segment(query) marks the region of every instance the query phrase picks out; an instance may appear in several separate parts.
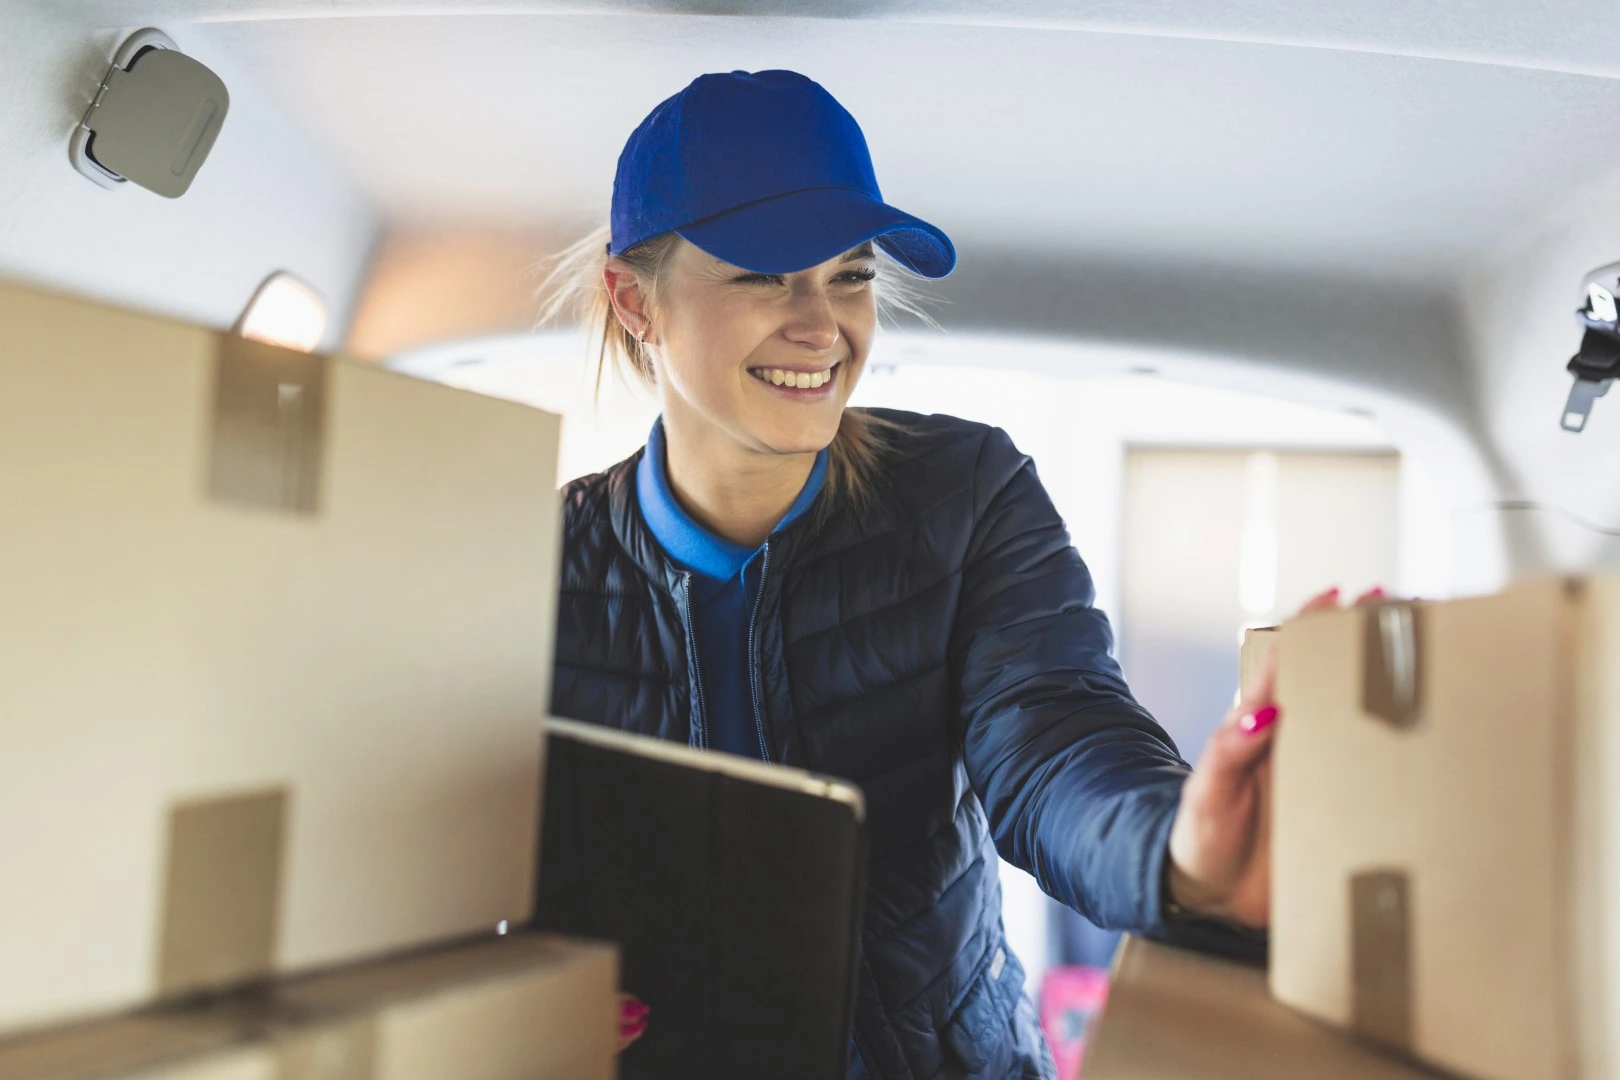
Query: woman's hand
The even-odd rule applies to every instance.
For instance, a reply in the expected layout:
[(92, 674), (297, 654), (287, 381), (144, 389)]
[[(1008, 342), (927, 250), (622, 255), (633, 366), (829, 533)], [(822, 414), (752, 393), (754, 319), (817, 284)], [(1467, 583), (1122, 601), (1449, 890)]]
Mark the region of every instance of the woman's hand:
[(644, 1034), (650, 1009), (633, 995), (621, 994), (619, 998), (620, 1009), (619, 1016), (619, 1027), (617, 1051), (621, 1053)]
[[(1262, 663), (1254, 685), (1244, 688), (1243, 697), (1208, 741), (1195, 770), (1184, 787), (1170, 839), (1169, 900), (1188, 912), (1229, 919), (1255, 928), (1269, 923), (1270, 879), (1269, 805), (1271, 749), (1279, 713), (1274, 703), (1276, 662), (1274, 646)], [(1306, 603), (1300, 614), (1338, 607), (1339, 591), (1333, 588)], [(1358, 599), (1357, 603), (1380, 598), (1383, 590), (1375, 589)]]

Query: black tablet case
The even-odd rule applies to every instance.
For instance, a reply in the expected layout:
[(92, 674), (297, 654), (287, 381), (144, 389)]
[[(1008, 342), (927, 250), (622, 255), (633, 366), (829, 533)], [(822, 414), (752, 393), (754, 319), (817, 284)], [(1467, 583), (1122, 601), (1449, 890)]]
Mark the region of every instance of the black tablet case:
[(651, 1007), (646, 1033), (621, 1056), (621, 1080), (709, 1077), (845, 1080), (849, 1063), (849, 1036), (866, 859), (866, 836), (860, 812), (846, 802), (572, 737), (554, 730), (548, 739), (535, 920), (536, 928), (620, 943), (622, 954), (621, 987)]

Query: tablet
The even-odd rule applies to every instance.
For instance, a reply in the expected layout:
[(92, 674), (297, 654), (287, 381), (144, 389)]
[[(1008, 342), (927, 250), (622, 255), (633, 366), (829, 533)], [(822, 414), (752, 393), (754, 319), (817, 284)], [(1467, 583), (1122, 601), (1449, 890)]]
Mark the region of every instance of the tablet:
[(866, 858), (863, 797), (855, 785), (795, 769), (579, 723), (549, 720), (535, 922), (540, 929), (617, 942), (622, 954), (621, 986), (651, 1007), (647, 1031), (620, 1059), (623, 1080), (683, 1077), (771, 1077), (777, 1080), (845, 1080), (850, 1060), (850, 1030)]

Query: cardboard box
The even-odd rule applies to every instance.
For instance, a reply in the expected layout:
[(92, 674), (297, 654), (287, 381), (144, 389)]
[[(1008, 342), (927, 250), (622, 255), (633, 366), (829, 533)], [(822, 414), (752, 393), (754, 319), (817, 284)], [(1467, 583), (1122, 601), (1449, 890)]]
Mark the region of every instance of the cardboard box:
[(1240, 694), (1248, 691), (1257, 677), (1268, 650), (1276, 646), (1279, 636), (1279, 627), (1263, 627), (1261, 628), (1250, 628), (1245, 631), (1240, 652)]
[(613, 947), (538, 935), (519, 935), (434, 950), (234, 992), (191, 1005), (174, 1005), (0, 1041), (0, 1075), (10, 1080), (445, 1080), (607, 1080), (615, 1074), (617, 1024), (617, 953)]
[(1457, 1074), (1497, 1080), (1620, 1076), (1620, 820), (1620, 579), (1531, 582), (1490, 598), (1412, 605), (1396, 604), (1307, 616), (1284, 627), (1279, 697), (1285, 717), (1276, 746), (1271, 987), (1281, 1001)]
[(1421, 1080), (1432, 1075), (1365, 1046), (1349, 1036), (1308, 1019), (1274, 1001), (1268, 994), (1264, 970), (1127, 936), (1116, 955), (1107, 1004), (1090, 1037), (1080, 1073), (1083, 1080)]
[(542, 729), (549, 694), (560, 525), (555, 476), (557, 417), (352, 363), (305, 356), (186, 325), (0, 285), (0, 656), (0, 1033), (262, 975), (336, 964), (526, 920), (531, 909)]

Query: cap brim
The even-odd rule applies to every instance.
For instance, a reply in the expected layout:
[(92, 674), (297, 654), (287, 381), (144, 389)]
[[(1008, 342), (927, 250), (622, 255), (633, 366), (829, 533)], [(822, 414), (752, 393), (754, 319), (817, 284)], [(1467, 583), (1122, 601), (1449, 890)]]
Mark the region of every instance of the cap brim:
[(906, 268), (927, 278), (942, 278), (953, 270), (957, 256), (949, 239), (940, 229), (858, 191), (842, 188), (813, 188), (758, 201), (674, 230), (686, 239), (711, 255), (744, 269), (760, 273), (790, 273), (823, 263), (865, 242), (872, 240)]

